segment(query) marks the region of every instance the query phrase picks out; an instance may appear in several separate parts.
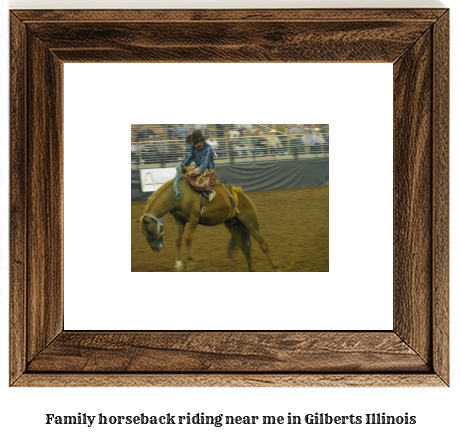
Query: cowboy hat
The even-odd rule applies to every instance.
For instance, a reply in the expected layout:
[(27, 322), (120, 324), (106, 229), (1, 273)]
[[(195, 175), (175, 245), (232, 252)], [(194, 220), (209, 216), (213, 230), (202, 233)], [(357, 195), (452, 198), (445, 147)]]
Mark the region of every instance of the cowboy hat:
[(199, 130), (195, 130), (191, 135), (187, 136), (186, 141), (189, 144), (194, 144), (205, 139), (203, 136), (201, 131)]

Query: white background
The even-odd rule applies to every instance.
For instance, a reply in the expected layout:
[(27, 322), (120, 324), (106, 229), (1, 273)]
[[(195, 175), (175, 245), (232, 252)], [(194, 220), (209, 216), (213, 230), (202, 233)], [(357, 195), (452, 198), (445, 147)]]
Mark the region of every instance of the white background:
[[(392, 64), (330, 64), (66, 64), (64, 69), (65, 83), (65, 286), (65, 329), (108, 329), (217, 330), (259, 329), (270, 330), (392, 330), (392, 153), (393, 79)], [(236, 277), (236, 273), (197, 273), (187, 278), (203, 285), (192, 288), (181, 285), (186, 277), (181, 273), (131, 273), (130, 176), (127, 160), (132, 123), (217, 123), (302, 123), (303, 118), (309, 122), (330, 124), (330, 273), (260, 273)], [(195, 89), (204, 93), (204, 103), (197, 109), (183, 97), (191, 94)], [(107, 186), (103, 198), (94, 194), (95, 186)], [(206, 228), (199, 228), (195, 238), (206, 238)], [(281, 226), (289, 225), (289, 216), (280, 216)], [(271, 246), (272, 255), (277, 256), (277, 246)], [(151, 261), (162, 255), (151, 252)], [(164, 227), (165, 232), (176, 232), (175, 228)], [(235, 286), (244, 279), (246, 286)], [(224, 90), (222, 95), (209, 90)], [(216, 286), (206, 286), (214, 279)], [(366, 235), (358, 244), (359, 235)]]
[[(8, 388), (8, 228), (6, 224), (8, 217), (8, 196), (7, 192), (8, 174), (8, 107), (4, 103), (1, 107), (1, 221), (1, 239), (0, 266), (2, 275), (0, 301), (1, 337), (0, 386), (0, 427), (5, 435), (28, 433), (39, 435), (96, 434), (173, 434), (235, 434), (236, 429), (232, 427), (169, 427), (159, 428), (127, 427), (94, 428), (45, 426), (45, 413), (66, 414), (86, 413), (95, 415), (102, 413), (109, 415), (124, 414), (179, 414), (204, 412), (208, 414), (261, 415), (265, 414), (285, 415), (289, 412), (299, 415), (317, 412), (346, 415), (371, 413), (402, 414), (406, 412), (417, 416), (418, 425), (386, 427), (352, 426), (334, 427), (330, 426), (258, 427), (239, 426), (239, 434), (311, 434), (320, 435), (343, 434), (347, 435), (376, 434), (417, 435), (431, 433), (455, 435), (459, 429), (458, 417), (461, 394), (459, 371), (460, 366), (459, 345), (460, 341), (459, 292), (459, 246), (454, 243), (460, 236), (458, 226), (452, 226), (451, 264), (451, 294), (451, 387), (447, 389), (361, 388), (357, 389), (343, 388), (290, 389), (274, 388), (245, 389), (241, 388), (186, 388), (182, 389), (164, 388), (128, 388), (108, 389), (86, 388), (78, 389), (66, 388), (56, 389)], [(459, 166), (460, 153), (456, 145), (460, 143), (459, 116), (460, 88), (455, 79), (461, 76), (459, 67), (461, 7), (454, 0), (444, 2), (451, 10), (451, 90), (452, 94), (451, 167), (451, 223), (460, 223)], [(153, 7), (163, 4), (159, 2), (93, 1), (83, 2), (10, 1), (11, 7), (141, 7)], [(1, 26), (1, 101), (8, 101), (8, 50), (6, 5), (2, 5)], [(281, 6), (316, 6), (319, 2), (293, 2), (285, 3), (253, 1), (246, 6), (274, 7)], [(334, 6), (350, 7), (355, 5), (368, 6), (383, 6), (381, 2), (370, 3), (343, 1), (335, 1)], [(428, 5), (427, 2), (386, 2), (387, 6)], [(200, 6), (212, 6), (213, 2), (194, 3)], [(168, 5), (182, 4), (175, 1)]]

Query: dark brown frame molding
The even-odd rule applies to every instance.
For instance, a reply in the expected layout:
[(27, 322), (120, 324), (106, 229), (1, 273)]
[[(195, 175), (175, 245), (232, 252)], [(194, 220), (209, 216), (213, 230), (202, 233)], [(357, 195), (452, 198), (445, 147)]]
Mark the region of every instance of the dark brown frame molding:
[[(327, 10), (93, 10), (11, 11), (11, 189), (10, 193), (11, 235), (10, 385), (15, 386), (437, 386), (449, 385), (448, 212), (449, 11), (445, 9), (393, 9)], [(63, 217), (63, 62), (389, 62), (394, 64), (394, 326), (393, 331), (258, 331), (169, 332), (165, 331), (63, 331), (63, 264), (64, 260)]]

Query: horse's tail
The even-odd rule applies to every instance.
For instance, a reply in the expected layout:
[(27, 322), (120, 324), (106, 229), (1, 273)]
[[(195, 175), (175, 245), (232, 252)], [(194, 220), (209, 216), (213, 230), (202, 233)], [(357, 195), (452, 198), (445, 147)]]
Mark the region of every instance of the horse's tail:
[(229, 230), (231, 231), (232, 237), (229, 244), (228, 251), (229, 258), (232, 258), (235, 250), (238, 245), (238, 241), (240, 241), (240, 246), (244, 254), (247, 258), (251, 256), (251, 237), (249, 229), (236, 217), (234, 217), (226, 224)]

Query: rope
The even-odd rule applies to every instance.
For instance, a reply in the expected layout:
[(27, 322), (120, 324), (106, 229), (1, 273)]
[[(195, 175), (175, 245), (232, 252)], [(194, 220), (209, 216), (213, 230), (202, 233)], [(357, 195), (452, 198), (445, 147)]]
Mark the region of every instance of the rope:
[(176, 200), (178, 200), (180, 198), (181, 194), (178, 188), (178, 184), (180, 180), (182, 169), (181, 165), (176, 167), (177, 171), (177, 172), (174, 183), (174, 191), (176, 195)]

